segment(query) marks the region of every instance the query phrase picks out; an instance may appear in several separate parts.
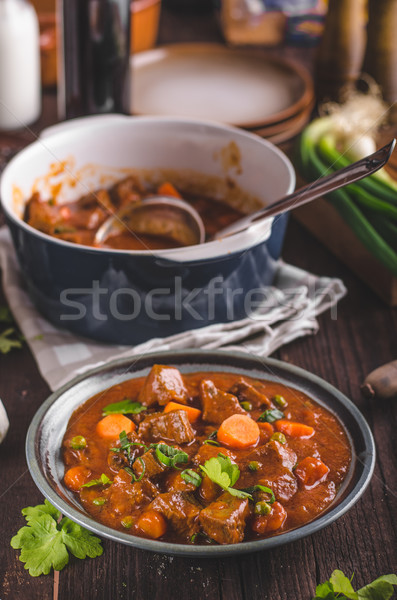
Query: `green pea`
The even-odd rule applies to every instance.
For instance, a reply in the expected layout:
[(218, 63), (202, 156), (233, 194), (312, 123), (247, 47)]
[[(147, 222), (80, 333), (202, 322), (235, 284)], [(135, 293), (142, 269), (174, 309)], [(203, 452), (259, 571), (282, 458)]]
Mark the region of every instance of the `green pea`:
[(259, 467), (259, 463), (256, 461), (251, 461), (248, 465), (249, 470), (252, 471), (257, 471)]
[(102, 497), (98, 497), (93, 500), (93, 504), (97, 506), (101, 506), (105, 504), (106, 500), (106, 499)]
[(275, 395), (272, 399), (272, 400), (278, 407), (283, 408), (287, 406), (287, 402), (283, 396), (281, 395)]
[(130, 516), (126, 516), (121, 520), (121, 524), (124, 528), (129, 529), (132, 527), (133, 523), (133, 518)]
[(271, 510), (270, 506), (267, 502), (263, 501), (258, 501), (260, 502), (256, 502), (255, 506), (254, 511), (256, 515), (264, 516), (270, 514)]
[(240, 402), (240, 404), (243, 409), (247, 411), (251, 411), (252, 409), (252, 404), (250, 402), (246, 401), (244, 401)]
[(277, 441), (282, 444), (285, 444), (286, 442), (286, 438), (284, 434), (280, 432), (276, 432), (271, 436), (271, 440), (273, 440)]
[(75, 450), (80, 450), (86, 448), (87, 444), (86, 440), (83, 436), (79, 435), (72, 438), (70, 442), (70, 447)]

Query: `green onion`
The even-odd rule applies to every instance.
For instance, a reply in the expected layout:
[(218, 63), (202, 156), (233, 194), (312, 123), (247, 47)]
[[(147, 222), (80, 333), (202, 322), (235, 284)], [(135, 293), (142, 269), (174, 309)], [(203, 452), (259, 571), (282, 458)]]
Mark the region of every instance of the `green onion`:
[(260, 485), (255, 485), (244, 489), (243, 491), (247, 493), (251, 496), (256, 492), (260, 491), (270, 495), (270, 499), (266, 501), (269, 504), (273, 504), (276, 500), (275, 496), (272, 490), (268, 487)]
[(202, 479), (198, 473), (197, 473), (192, 469), (186, 469), (180, 473), (183, 480), (196, 486), (197, 487), (201, 485)]
[(145, 473), (146, 467), (145, 463), (141, 457), (138, 457), (137, 460), (141, 463), (142, 467), (142, 471), (141, 476), (137, 477), (130, 467), (126, 466), (122, 468), (131, 476), (131, 483), (137, 482), (141, 481)]
[[(336, 147), (331, 147), (331, 140), (325, 136), (330, 132), (331, 123), (329, 117), (314, 120), (303, 132), (300, 139), (298, 160), (299, 160), (301, 173), (307, 180), (311, 181), (331, 173), (334, 166), (341, 167), (351, 164), (347, 158), (340, 155)], [(393, 275), (397, 276), (397, 253), (381, 236), (373, 225), (356, 204), (348, 188), (334, 191), (326, 195), (342, 218), (349, 226), (360, 241)], [(353, 190), (361, 187), (374, 196), (375, 199), (388, 201), (392, 204), (397, 204), (397, 184), (387, 183), (384, 179), (384, 175), (380, 176), (379, 172), (361, 180)]]
[(163, 464), (170, 467), (176, 467), (176, 464), (181, 463), (188, 463), (188, 454), (175, 447), (160, 443), (156, 445), (155, 451), (157, 459)]
[(79, 435), (72, 438), (70, 442), (70, 447), (74, 450), (79, 450), (83, 449), (87, 447), (87, 442), (85, 438), (83, 436)]

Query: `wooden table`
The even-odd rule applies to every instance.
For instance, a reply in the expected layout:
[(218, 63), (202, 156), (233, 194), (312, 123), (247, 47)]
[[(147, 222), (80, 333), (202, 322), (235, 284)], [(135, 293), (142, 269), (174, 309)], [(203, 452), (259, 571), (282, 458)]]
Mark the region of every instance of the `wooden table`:
[[(276, 353), (276, 357), (304, 368), (324, 378), (353, 400), (364, 414), (374, 434), (378, 452), (375, 472), (371, 484), (359, 502), (343, 518), (307, 539), (271, 551), (217, 560), (170, 557), (141, 551), (105, 540), (103, 557), (81, 561), (72, 558), (69, 565), (59, 573), (32, 579), (9, 544), (11, 538), (25, 522), (20, 512), (23, 507), (43, 502), (42, 496), (34, 484), (26, 467), (24, 444), (27, 429), (35, 412), (49, 393), (48, 385), (41, 378), (28, 347), (0, 357), (0, 395), (7, 409), (11, 424), (8, 435), (0, 450), (1, 543), (0, 578), (0, 600), (47, 600), (55, 597), (61, 600), (185, 600), (311, 600), (317, 583), (326, 580), (334, 569), (339, 568), (350, 576), (354, 572), (357, 588), (382, 574), (397, 571), (397, 488), (396, 484), (397, 444), (397, 402), (365, 401), (358, 388), (365, 375), (375, 367), (397, 357), (397, 312), (388, 308), (350, 272), (292, 219), (287, 234), (284, 256), (287, 261), (316, 273), (343, 278), (349, 295), (339, 304), (335, 321), (328, 312), (319, 318), (320, 329), (317, 335), (295, 341)], [(163, 10), (160, 41), (221, 40), (213, 18), (209, 15), (181, 16)], [(56, 120), (55, 96), (46, 93), (42, 120), (33, 128), (33, 133)], [(19, 149), (34, 138), (32, 133), (24, 132), (14, 135), (0, 135), (0, 151), (9, 146)]]

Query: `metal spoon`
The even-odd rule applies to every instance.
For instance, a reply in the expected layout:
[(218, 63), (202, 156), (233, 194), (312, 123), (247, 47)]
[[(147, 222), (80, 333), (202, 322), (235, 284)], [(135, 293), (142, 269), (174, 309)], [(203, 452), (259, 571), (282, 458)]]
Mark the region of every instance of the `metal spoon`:
[(175, 197), (161, 196), (152, 196), (128, 205), (107, 219), (96, 232), (94, 243), (101, 246), (109, 237), (128, 231), (132, 234), (142, 234), (169, 239), (178, 245), (185, 246), (204, 243), (205, 239), (205, 231), (203, 222), (197, 211), (188, 203)]
[[(162, 196), (154, 196), (129, 205), (119, 212), (109, 218), (98, 230), (95, 237), (95, 243), (102, 244), (106, 238), (127, 229), (137, 234), (147, 234), (169, 238), (183, 246), (202, 244), (205, 240), (204, 225), (197, 211), (185, 201), (170, 197)], [(397, 140), (393, 139), (390, 143), (370, 155), (339, 170), (317, 180), (284, 197), (272, 204), (240, 219), (229, 226), (217, 232), (212, 239), (220, 239), (245, 230), (254, 223), (303, 205), (321, 196), (359, 180), (378, 170), (388, 162)]]

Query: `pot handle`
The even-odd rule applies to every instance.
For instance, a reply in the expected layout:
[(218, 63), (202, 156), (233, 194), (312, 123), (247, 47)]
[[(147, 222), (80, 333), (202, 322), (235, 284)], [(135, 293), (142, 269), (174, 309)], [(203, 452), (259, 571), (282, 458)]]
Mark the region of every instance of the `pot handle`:
[(77, 128), (90, 126), (99, 123), (106, 124), (110, 124), (132, 118), (126, 115), (116, 114), (107, 114), (105, 115), (94, 115), (76, 118), (61, 122), (43, 129), (40, 134), (40, 139), (45, 139), (50, 136)]

